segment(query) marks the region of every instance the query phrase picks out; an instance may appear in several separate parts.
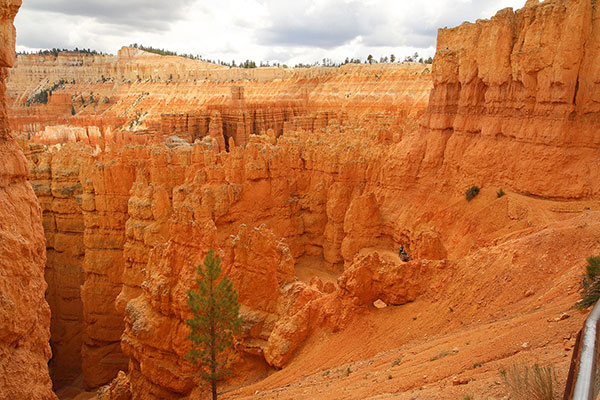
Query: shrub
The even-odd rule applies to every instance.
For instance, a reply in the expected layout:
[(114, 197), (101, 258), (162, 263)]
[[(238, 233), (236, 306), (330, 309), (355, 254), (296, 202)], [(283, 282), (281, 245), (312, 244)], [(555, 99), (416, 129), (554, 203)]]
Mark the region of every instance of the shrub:
[(586, 270), (581, 283), (581, 290), (582, 298), (576, 305), (577, 308), (582, 309), (588, 308), (596, 303), (600, 297), (600, 256), (591, 256), (587, 258)]
[(470, 201), (479, 194), (480, 190), (481, 189), (477, 186), (472, 186), (472, 187), (466, 190), (465, 194), (467, 201)]
[(519, 400), (553, 400), (558, 399), (556, 374), (552, 367), (535, 365), (531, 368), (527, 366), (519, 365), (514, 364), (506, 370), (501, 370), (500, 372), (512, 399)]
[(497, 197), (499, 198), (503, 197), (506, 193), (504, 192), (502, 188), (500, 188), (497, 192)]

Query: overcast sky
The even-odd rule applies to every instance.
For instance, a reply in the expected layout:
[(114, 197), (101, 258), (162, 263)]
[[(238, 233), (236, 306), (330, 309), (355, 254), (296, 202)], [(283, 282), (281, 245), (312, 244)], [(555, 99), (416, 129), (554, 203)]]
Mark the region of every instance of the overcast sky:
[(506, 7), (521, 8), (526, 0), (429, 0), (425, 1), (403, 0), (24, 0), (15, 22), (17, 30), (17, 51), (30, 51), (48, 48), (89, 48), (115, 54), (121, 46), (136, 43), (187, 53), (197, 54), (209, 59), (270, 61), (290, 64), (315, 62), (326, 57), (340, 62), (347, 57), (364, 59), (371, 53), (376, 59), (393, 54), (402, 59), (416, 51), (425, 56), (434, 55), (437, 28), (455, 26), (465, 21), (491, 17), (499, 10)]

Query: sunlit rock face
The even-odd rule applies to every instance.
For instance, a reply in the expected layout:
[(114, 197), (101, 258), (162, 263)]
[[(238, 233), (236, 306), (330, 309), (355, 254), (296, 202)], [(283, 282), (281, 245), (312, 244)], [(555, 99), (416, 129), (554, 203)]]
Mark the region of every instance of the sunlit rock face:
[(583, 198), (597, 195), (600, 189), (597, 169), (590, 166), (600, 139), (600, 108), (598, 89), (600, 10), (593, 1), (534, 1), (515, 13), (510, 9), (501, 10), (490, 20), (467, 23), (455, 28), (440, 30), (433, 72), (434, 87), (423, 123), (428, 132), (429, 162), (440, 169), (440, 176), (447, 176), (460, 165), (459, 174), (452, 174), (468, 185), (467, 179), (511, 185), (520, 191), (548, 197)]

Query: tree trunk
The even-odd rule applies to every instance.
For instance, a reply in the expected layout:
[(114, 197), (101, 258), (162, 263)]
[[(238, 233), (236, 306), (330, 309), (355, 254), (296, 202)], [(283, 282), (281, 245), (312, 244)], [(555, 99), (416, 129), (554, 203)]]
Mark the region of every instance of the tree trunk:
[(210, 308), (209, 312), (211, 321), (210, 334), (210, 343), (211, 363), (210, 367), (211, 373), (212, 399), (217, 400), (217, 382), (216, 371), (217, 367), (216, 360), (216, 339), (215, 316), (214, 304), (213, 279), (210, 282), (210, 293), (211, 299)]

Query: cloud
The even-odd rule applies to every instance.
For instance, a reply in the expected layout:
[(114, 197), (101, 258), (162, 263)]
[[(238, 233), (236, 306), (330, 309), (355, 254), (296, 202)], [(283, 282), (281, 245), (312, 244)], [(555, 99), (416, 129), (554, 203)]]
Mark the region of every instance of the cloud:
[(184, 17), (186, 8), (195, 0), (74, 0), (28, 0), (24, 5), (30, 10), (57, 13), (76, 17), (77, 16), (89, 17), (101, 23), (121, 25), (130, 29), (139, 29), (155, 31), (163, 31), (168, 29), (171, 23)]
[(266, 4), (271, 24), (258, 32), (258, 38), (261, 44), (268, 45), (319, 47), (327, 49), (345, 44), (368, 31), (368, 23), (363, 17), (365, 11), (363, 3), (353, 1), (340, 3), (333, 1), (326, 1), (316, 2), (312, 0), (299, 0), (287, 5), (279, 0), (266, 1)]
[(271, 21), (270, 25), (258, 31), (257, 36), (260, 44), (268, 46), (314, 47), (329, 49), (344, 45), (360, 37), (366, 47), (397, 47), (402, 46), (425, 47), (435, 46), (438, 27), (459, 25), (462, 21), (490, 17), (498, 9), (519, 4), (522, 0), (431, 0), (427, 2), (413, 2), (392, 0), (298, 0), (285, 2), (280, 0), (265, 0), (264, 4)]
[(138, 43), (185, 53), (200, 54), (206, 58), (239, 61), (247, 59), (286, 63), (290, 66), (300, 62), (310, 63), (327, 57), (340, 62), (347, 57), (364, 58), (370, 53), (377, 58), (394, 53), (399, 60), (417, 51), (426, 57), (434, 54), (438, 27), (457, 26), (466, 20), (472, 21), (493, 16), (497, 10), (510, 6), (517, 8), (522, 6), (526, 0), (430, 0), (423, 2), (396, 0), (218, 0), (26, 0), (16, 18), (18, 49), (22, 51), (56, 47), (63, 48), (92, 48), (114, 54), (123, 45)]

